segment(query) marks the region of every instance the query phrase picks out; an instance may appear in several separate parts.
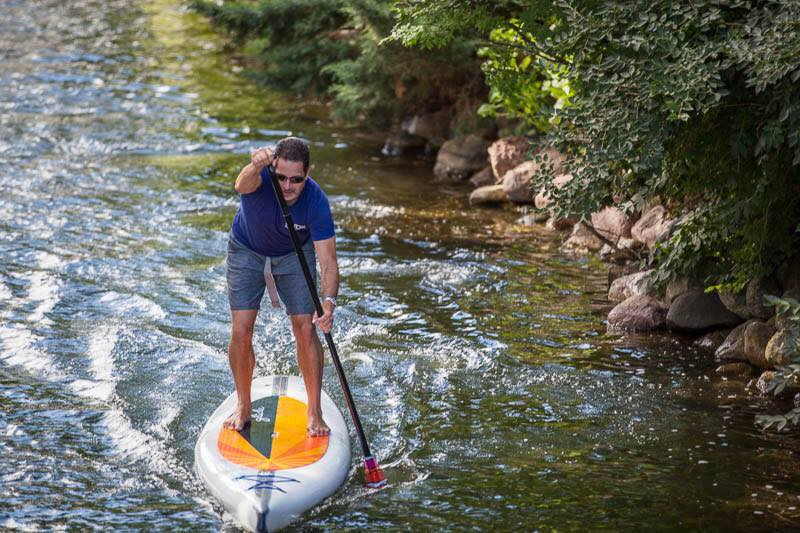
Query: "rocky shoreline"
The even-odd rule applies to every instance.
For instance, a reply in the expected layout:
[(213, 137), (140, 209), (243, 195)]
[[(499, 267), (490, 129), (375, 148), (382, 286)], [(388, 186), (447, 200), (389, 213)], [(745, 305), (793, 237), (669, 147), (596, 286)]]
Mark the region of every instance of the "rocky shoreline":
[(388, 139), (383, 151), (387, 155), (397, 155), (415, 149), (437, 154), (433, 171), (437, 181), (445, 183), (469, 183), (473, 188), (468, 200), (472, 206), (533, 205), (537, 210), (519, 219), (520, 225), (539, 225), (564, 234), (561, 250), (573, 254), (598, 254), (609, 266), (608, 299), (616, 304), (607, 316), (609, 330), (643, 332), (668, 331), (695, 336), (694, 345), (712, 355), (719, 364), (715, 371), (726, 378), (754, 379), (749, 383), (762, 393), (767, 393), (776, 367), (787, 365), (800, 354), (800, 325), (766, 304), (765, 295), (800, 300), (800, 253), (796, 254), (768, 276), (750, 280), (740, 294), (720, 293), (710, 290), (697, 280), (677, 278), (659, 289), (653, 271), (636, 268), (676, 227), (678, 222), (666, 206), (655, 204), (630, 215), (614, 207), (605, 207), (586, 220), (552, 218), (543, 210), (551, 205), (543, 189), (537, 193), (530, 188), (529, 182), (543, 159), (553, 166), (553, 185), (558, 189), (573, 178), (560, 170), (565, 157), (552, 148), (532, 145), (531, 140), (523, 136), (510, 136), (493, 139), (491, 135), (470, 134), (446, 140), (447, 124), (445, 115), (440, 112), (411, 118)]

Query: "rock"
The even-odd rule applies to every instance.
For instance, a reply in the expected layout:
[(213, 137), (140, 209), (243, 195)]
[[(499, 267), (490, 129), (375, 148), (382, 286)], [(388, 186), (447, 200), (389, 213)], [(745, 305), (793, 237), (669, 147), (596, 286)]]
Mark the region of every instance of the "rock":
[(559, 231), (572, 230), (578, 221), (578, 217), (569, 217), (565, 219), (550, 217), (547, 221), (545, 225), (546, 229), (553, 231)]
[(735, 362), (733, 363), (726, 363), (716, 368), (716, 373), (725, 376), (733, 376), (748, 377), (753, 374), (753, 369), (749, 364), (742, 362)]
[(665, 289), (665, 301), (669, 306), (677, 297), (691, 289), (701, 289), (703, 288), (702, 284), (695, 280), (692, 280), (688, 278), (680, 278), (669, 281)]
[(800, 253), (796, 253), (788, 259), (778, 268), (776, 276), (778, 281), (783, 289), (786, 291), (790, 290), (800, 292)]
[(634, 264), (622, 264), (618, 265), (610, 265), (607, 276), (607, 286), (609, 290), (612, 283), (618, 278), (629, 274), (633, 274), (637, 272), (637, 266)]
[(487, 163), (487, 155), (488, 141), (477, 135), (471, 134), (446, 141), (438, 152), (434, 169), (434, 174), (438, 181), (449, 182), (457, 182), (462, 181), (485, 167)]
[(735, 360), (746, 360), (744, 338), (744, 333), (749, 322), (746, 322), (733, 329), (726, 337), (724, 341), (715, 351), (715, 357), (718, 361)]
[(502, 186), (507, 196), (512, 202), (519, 203), (531, 203), (533, 200), (533, 195), (531, 187), (531, 178), (538, 167), (534, 161), (527, 161), (505, 173), (502, 179)]
[(451, 118), (449, 109), (444, 109), (439, 111), (415, 116), (403, 124), (403, 129), (409, 134), (423, 138), (441, 146), (445, 142), (449, 135), (449, 127)]
[(648, 248), (652, 250), (658, 242), (667, 238), (676, 224), (675, 219), (669, 219), (667, 210), (662, 206), (658, 205), (645, 212), (639, 220), (635, 223), (631, 229), (631, 235), (634, 239), (646, 244)]
[(489, 146), (488, 152), (491, 170), (495, 181), (501, 182), (505, 174), (510, 170), (517, 167), (530, 158), (529, 154), (531, 150), (531, 142), (527, 137), (521, 136), (513, 136), (499, 139)]
[(477, 188), (470, 194), (469, 199), (470, 205), (486, 205), (502, 203), (508, 201), (501, 185), (490, 185)]
[(771, 394), (771, 386), (770, 384), (776, 376), (775, 372), (770, 370), (766, 370), (761, 374), (756, 382), (756, 388), (762, 395)]
[(768, 365), (773, 366), (780, 366), (790, 364), (795, 358), (800, 357), (800, 325), (789, 328), (778, 330), (769, 341), (766, 346), (765, 353), (765, 360)]
[(708, 294), (700, 289), (689, 289), (674, 300), (671, 305), (667, 317), (667, 326), (673, 330), (698, 332), (714, 328), (722, 328), (734, 326), (741, 322), (740, 318), (729, 311), (722, 305), (717, 294)]
[(548, 220), (549, 216), (545, 213), (535, 212), (537, 213), (530, 213), (523, 216), (516, 220), (516, 223), (519, 224), (531, 227), (544, 222)]
[(723, 344), (727, 336), (731, 330), (717, 330), (708, 333), (693, 342), (694, 346), (713, 353)]
[(622, 301), (634, 295), (645, 295), (656, 296), (655, 293), (652, 277), (655, 271), (652, 269), (635, 273), (619, 277), (612, 282), (608, 292), (608, 299), (612, 301)]
[[(534, 205), (538, 208), (543, 209), (548, 207), (550, 203), (549, 197), (545, 193), (543, 188), (534, 198)], [(561, 188), (567, 183), (572, 180), (572, 174), (562, 174), (560, 175), (556, 175), (553, 182), (557, 189)]]
[(418, 152), (425, 148), (426, 142), (422, 137), (411, 135), (404, 131), (396, 131), (389, 134), (381, 151), (384, 156), (398, 156), (410, 153)]
[(629, 298), (615, 306), (608, 315), (608, 328), (635, 331), (650, 331), (664, 328), (667, 309), (659, 300), (646, 295), (637, 295)]
[(595, 230), (605, 239), (615, 245), (621, 238), (631, 238), (631, 229), (635, 220), (625, 215), (623, 211), (613, 206), (609, 206), (591, 215), (591, 223)]
[(746, 303), (748, 311), (753, 317), (761, 318), (765, 320), (775, 313), (774, 307), (764, 305), (764, 296), (768, 294), (776, 296), (782, 292), (775, 279), (771, 277), (750, 280), (746, 290)]
[(601, 249), (605, 243), (593, 230), (593, 229), (583, 222), (578, 222), (574, 226), (570, 237), (561, 245), (560, 250), (564, 252), (583, 254), (587, 254), (591, 252), (595, 252)]
[(726, 308), (744, 320), (746, 320), (752, 317), (748, 309), (746, 301), (746, 290), (735, 293), (723, 292), (719, 294), (721, 301)]
[(488, 185), (494, 185), (496, 182), (490, 166), (487, 165), (485, 168), (479, 171), (472, 176), (469, 180), (470, 184), (475, 187), (480, 187)]
[(750, 364), (756, 367), (765, 369), (773, 366), (765, 359), (765, 351), (768, 343), (775, 333), (775, 328), (764, 322), (759, 320), (752, 320), (748, 322), (744, 332), (744, 352), (747, 359)]

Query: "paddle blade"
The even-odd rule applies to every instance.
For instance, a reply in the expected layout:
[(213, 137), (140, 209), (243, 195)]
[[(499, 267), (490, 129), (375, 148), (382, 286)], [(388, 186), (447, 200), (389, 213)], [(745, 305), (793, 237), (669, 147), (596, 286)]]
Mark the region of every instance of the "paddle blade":
[(373, 457), (367, 457), (364, 464), (365, 476), (365, 482), (368, 487), (373, 488), (379, 488), (386, 485), (387, 481), (383, 472)]

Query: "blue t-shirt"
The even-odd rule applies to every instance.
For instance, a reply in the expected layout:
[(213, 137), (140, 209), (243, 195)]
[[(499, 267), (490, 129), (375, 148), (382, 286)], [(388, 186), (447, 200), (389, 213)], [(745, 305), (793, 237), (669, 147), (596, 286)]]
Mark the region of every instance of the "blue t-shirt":
[[(262, 184), (254, 191), (240, 196), (240, 206), (233, 221), (232, 228), (233, 236), (243, 244), (259, 254), (272, 257), (286, 255), (294, 250), (291, 241), (287, 225), (271, 183), (268, 166), (261, 171)], [(335, 236), (333, 219), (327, 197), (317, 183), (309, 177), (306, 181), (304, 188), (297, 200), (289, 209), (301, 244), (307, 243), (309, 237), (315, 241), (324, 240)]]

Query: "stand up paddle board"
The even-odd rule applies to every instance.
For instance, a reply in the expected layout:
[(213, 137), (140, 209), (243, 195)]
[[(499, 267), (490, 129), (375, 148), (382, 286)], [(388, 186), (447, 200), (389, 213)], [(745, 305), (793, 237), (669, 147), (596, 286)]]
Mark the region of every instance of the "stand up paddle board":
[(273, 531), (283, 527), (336, 491), (346, 479), (351, 463), (349, 435), (342, 415), (328, 395), (322, 390), (321, 402), (324, 419), (331, 429), (330, 436), (308, 437), (306, 429), (307, 396), (303, 379), (295, 376), (270, 376), (254, 379), (252, 386), (253, 420), (241, 431), (223, 428), (222, 424), (235, 410), (237, 403), (236, 393), (232, 394), (217, 408), (203, 428), (195, 447), (195, 465), (200, 478), (208, 489), (236, 519), (241, 525), (252, 531)]

